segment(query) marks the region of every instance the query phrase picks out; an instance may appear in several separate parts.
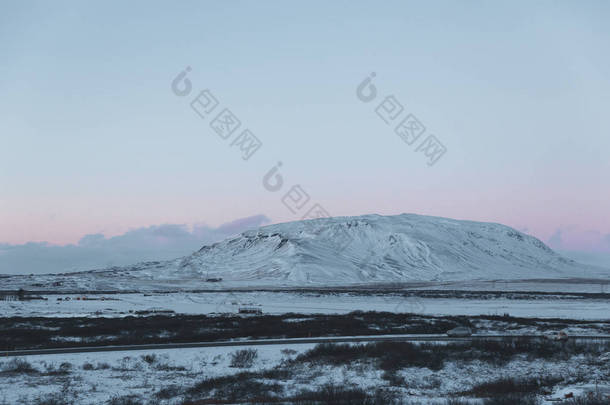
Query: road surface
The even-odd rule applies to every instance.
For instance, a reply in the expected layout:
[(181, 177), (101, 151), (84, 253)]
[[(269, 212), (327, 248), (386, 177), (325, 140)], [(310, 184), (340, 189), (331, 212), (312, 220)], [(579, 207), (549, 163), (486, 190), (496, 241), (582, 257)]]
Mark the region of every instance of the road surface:
[[(69, 353), (78, 353), (120, 351), (147, 350), (215, 347), (238, 346), (277, 345), (297, 344), (371, 342), (390, 341), (412, 342), (427, 341), (445, 342), (483, 340), (500, 340), (508, 338), (533, 339), (544, 339), (543, 335), (474, 335), (467, 337), (452, 337), (437, 334), (415, 335), (405, 335), (359, 336), (335, 337), (303, 338), (269, 339), (220, 341), (206, 342), (129, 345), (57, 348), (4, 351), (0, 352), (1, 357), (15, 356), (42, 355)], [(610, 340), (610, 335), (580, 335), (578, 336), (570, 336), (570, 340)]]

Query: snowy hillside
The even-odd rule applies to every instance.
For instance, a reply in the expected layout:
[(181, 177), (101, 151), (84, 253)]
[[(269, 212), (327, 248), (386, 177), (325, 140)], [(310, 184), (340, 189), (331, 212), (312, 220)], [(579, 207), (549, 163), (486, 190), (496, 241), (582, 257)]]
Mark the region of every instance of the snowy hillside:
[[(515, 279), (553, 279), (575, 277), (608, 277), (608, 270), (580, 264), (559, 255), (539, 240), (503, 225), (407, 214), (395, 216), (368, 215), (357, 217), (337, 217), (277, 224), (249, 231), (203, 248), (189, 256), (171, 261), (142, 263), (130, 266), (64, 275), (28, 276), (28, 284), (38, 287), (48, 287), (51, 282), (63, 288), (114, 289), (132, 289), (174, 287), (183, 288), (212, 288), (232, 286), (332, 286), (356, 284), (431, 281), (449, 281)], [(18, 284), (15, 277), (2, 280), (6, 286)], [(221, 283), (205, 282), (215, 278), (223, 278)]]
[(377, 215), (331, 218), (294, 222), (267, 226), (203, 248), (179, 262), (174, 272), (184, 277), (206, 276), (221, 277), (226, 280), (267, 280), (281, 284), (346, 284), (355, 283), (489, 279), (582, 277), (587, 267), (560, 256), (539, 240), (503, 225), (407, 214), (386, 217)]

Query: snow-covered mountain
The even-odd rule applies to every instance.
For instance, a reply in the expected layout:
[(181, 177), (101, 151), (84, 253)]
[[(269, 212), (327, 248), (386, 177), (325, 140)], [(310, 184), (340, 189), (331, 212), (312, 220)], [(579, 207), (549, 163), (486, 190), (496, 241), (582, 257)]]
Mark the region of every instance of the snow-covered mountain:
[(389, 283), (419, 281), (441, 281), (535, 279), (553, 279), (575, 277), (608, 277), (608, 270), (577, 263), (556, 253), (538, 239), (501, 224), (466, 221), (410, 214), (393, 216), (368, 215), (356, 217), (336, 217), (276, 224), (249, 231), (203, 248), (189, 256), (172, 261), (143, 263), (131, 266), (78, 273), (78, 283), (69, 282), (72, 276), (65, 275), (62, 282), (88, 288), (138, 288), (138, 283), (166, 283), (170, 285), (195, 288), (215, 285), (205, 280), (221, 278), (223, 286), (330, 286), (373, 283)]
[(231, 280), (268, 281), (283, 284), (341, 284), (375, 282), (389, 282), (491, 279), (559, 278), (585, 275), (589, 267), (581, 265), (556, 253), (539, 240), (504, 225), (407, 214), (395, 216), (368, 215), (357, 217), (337, 217), (278, 224), (260, 228), (203, 248), (192, 255), (180, 260), (173, 273), (186, 277), (207, 276)]

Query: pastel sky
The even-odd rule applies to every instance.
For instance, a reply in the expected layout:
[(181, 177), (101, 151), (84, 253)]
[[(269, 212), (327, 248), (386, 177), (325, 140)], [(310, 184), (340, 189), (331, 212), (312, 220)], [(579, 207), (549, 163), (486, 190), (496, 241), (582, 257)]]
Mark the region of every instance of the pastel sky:
[[(382, 1), (236, 1), (28, 2), (8, 0), (0, 4), (0, 243), (11, 245), (45, 241), (57, 245), (74, 244), (90, 233), (113, 237), (132, 230), (166, 224), (221, 226), (236, 219), (264, 215), (274, 223), (300, 219), (305, 212), (291, 213), (280, 199), (296, 183), (332, 215), (393, 214), (407, 212), (504, 223), (568, 250), (610, 251), (610, 122), (610, 3), (603, 1), (440, 1), (430, 2)], [(447, 151), (435, 165), (427, 166), (425, 155), (406, 143), (375, 112), (378, 103), (391, 94), (445, 146)], [(264, 144), (248, 161), (242, 160), (239, 149), (216, 134), (209, 124), (215, 113), (227, 106)], [(221, 103), (212, 116), (201, 119), (189, 105), (202, 89), (209, 89)], [(279, 192), (271, 192), (262, 186), (263, 176), (279, 161), (285, 184)], [(378, 98), (367, 104), (356, 98), (356, 88), (373, 71)], [(185, 98), (174, 95), (171, 81), (189, 65), (192, 92)]]

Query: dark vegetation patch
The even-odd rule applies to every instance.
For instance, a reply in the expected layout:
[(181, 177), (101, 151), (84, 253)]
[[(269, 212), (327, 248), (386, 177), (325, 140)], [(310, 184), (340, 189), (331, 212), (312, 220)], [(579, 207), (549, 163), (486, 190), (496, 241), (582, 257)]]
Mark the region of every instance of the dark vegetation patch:
[(134, 395), (118, 395), (113, 397), (106, 403), (109, 405), (144, 405), (144, 403), (138, 396)]
[(182, 389), (179, 387), (174, 385), (170, 385), (172, 386), (165, 387), (158, 391), (155, 395), (156, 398), (163, 399), (171, 399), (176, 397), (182, 394)]
[[(236, 396), (224, 397), (218, 395), (196, 398), (190, 393), (190, 397), (183, 401), (181, 405), (228, 404), (237, 400), (241, 403), (258, 404), (284, 404), (309, 405), (422, 405), (472, 405), (473, 402), (465, 399), (451, 398), (445, 400), (429, 401), (422, 402), (405, 399), (404, 395), (387, 389), (366, 390), (356, 387), (346, 387), (329, 384), (315, 389), (304, 390), (293, 396), (282, 396), (273, 390), (267, 390), (266, 386), (254, 386), (259, 390), (255, 396), (251, 395), (247, 397), (236, 398)], [(513, 393), (512, 394), (492, 396), (483, 400), (483, 405), (537, 405), (541, 402), (532, 394)], [(603, 403), (591, 402), (571, 403), (564, 405), (599, 405)]]
[[(392, 388), (388, 388), (370, 392), (351, 387), (326, 386), (304, 391), (289, 397), (285, 396), (284, 385), (303, 376), (303, 370), (325, 365), (337, 367), (354, 363), (369, 364), (382, 371), (382, 375), (390, 387), (408, 388), (396, 372), (407, 367), (423, 367), (439, 371), (447, 361), (470, 361), (477, 360), (500, 366), (518, 355), (534, 359), (554, 359), (583, 354), (598, 355), (609, 350), (610, 343), (585, 343), (563, 344), (556, 342), (541, 342), (533, 344), (516, 339), (508, 339), (503, 341), (477, 341), (442, 345), (429, 343), (417, 344), (406, 342), (378, 342), (366, 344), (320, 344), (296, 357), (286, 359), (273, 368), (256, 372), (246, 371), (232, 375), (205, 379), (190, 387), (182, 388), (171, 386), (157, 392), (156, 397), (166, 399), (182, 397), (186, 398), (184, 405), (235, 403), (345, 404), (401, 404), (401, 399)], [(464, 392), (456, 392), (455, 396), (463, 396), (482, 399), (484, 405), (537, 405), (536, 395), (547, 391), (563, 379), (551, 376), (536, 378), (508, 378), (481, 383)], [(452, 399), (438, 405), (458, 405), (468, 403), (458, 399)]]
[(106, 370), (111, 368), (110, 364), (103, 362), (99, 362), (95, 365), (89, 362), (85, 362), (82, 366), (82, 369), (87, 371), (96, 370)]
[(552, 387), (564, 379), (560, 377), (551, 377), (547, 376), (542, 378), (516, 378), (508, 377), (482, 383), (476, 385), (469, 390), (462, 393), (464, 395), (468, 395), (478, 397), (502, 397), (518, 395), (533, 395), (541, 392), (545, 388)]
[[(183, 405), (225, 404), (234, 403), (264, 404), (321, 405), (325, 404), (340, 405), (398, 405), (417, 404), (412, 402), (407, 402), (394, 393), (383, 389), (378, 389), (371, 392), (355, 387), (341, 387), (330, 384), (313, 389), (303, 390), (294, 396), (282, 396), (280, 387), (268, 384), (252, 382), (247, 383), (243, 380), (251, 377), (250, 373), (243, 373), (230, 380), (217, 381), (220, 379), (205, 380), (206, 389), (195, 392), (191, 391), (187, 394), (188, 398), (181, 403)], [(257, 389), (256, 394), (250, 393), (240, 396), (231, 391), (227, 396), (224, 387), (227, 383), (236, 385), (238, 391), (245, 387)], [(449, 400), (440, 402), (426, 403), (428, 405), (466, 405), (467, 401)], [(215, 390), (208, 388), (213, 384), (220, 384), (220, 390)], [(214, 395), (206, 396), (206, 394), (213, 391)], [(203, 394), (203, 397), (196, 397)]]
[(231, 354), (231, 358), (230, 367), (241, 368), (251, 368), (255, 360), (258, 356), (257, 350), (253, 349), (242, 349), (244, 350), (239, 350)]
[(34, 405), (73, 405), (74, 401), (66, 395), (59, 393), (53, 393), (40, 396), (28, 403)]
[(178, 372), (187, 371), (187, 368), (183, 366), (176, 366), (165, 363), (157, 363), (154, 367), (155, 370), (159, 371), (163, 371), (167, 372), (171, 371)]
[(483, 401), (483, 405), (538, 405), (542, 402), (534, 395), (532, 394), (514, 393), (512, 394), (500, 395), (492, 397), (486, 398)]
[(569, 342), (565, 343), (544, 341), (540, 340), (512, 339), (507, 339), (501, 340), (476, 340), (466, 343), (452, 343), (443, 345), (428, 343), (415, 344), (408, 342), (382, 342), (352, 345), (346, 344), (320, 344), (308, 351), (298, 356), (294, 361), (336, 365), (347, 364), (358, 361), (369, 360), (375, 360), (378, 367), (385, 371), (392, 371), (407, 367), (424, 367), (434, 370), (440, 370), (446, 361), (467, 361), (480, 360), (499, 366), (506, 364), (516, 356), (523, 355), (530, 359), (566, 359), (576, 355), (598, 356), (610, 350), (610, 342)]
[(7, 362), (1, 365), (0, 374), (10, 374), (8, 375), (17, 374), (35, 374), (39, 373), (39, 370), (35, 369), (30, 362), (25, 359), (15, 357)]
[[(419, 316), (412, 314), (401, 314), (370, 312), (355, 312), (350, 314), (332, 315), (314, 315), (305, 317), (294, 314), (251, 316), (159, 315), (144, 317), (129, 316), (121, 318), (98, 318), (72, 317), (68, 318), (22, 317), (0, 318), (0, 350), (6, 350), (104, 345), (120, 345), (228, 340), (234, 338), (297, 338), (302, 337), (366, 335), (416, 333), (432, 334), (444, 332), (463, 323), (467, 319)], [(68, 337), (75, 341), (64, 341)]]
[(610, 402), (610, 396), (599, 393), (591, 393), (590, 395), (586, 395), (565, 400), (558, 403), (558, 405), (608, 405)]
[(157, 355), (153, 353), (154, 354), (146, 354), (141, 356), (142, 360), (148, 364), (151, 365), (157, 362), (158, 360)]
[(371, 312), (356, 311), (348, 314), (308, 315), (293, 314), (250, 316), (160, 315), (142, 317), (106, 318), (71, 317), (67, 318), (23, 317), (0, 318), (0, 350), (48, 348), (101, 345), (123, 345), (227, 340), (235, 338), (299, 338), (329, 336), (377, 335), (384, 334), (441, 334), (457, 326), (467, 326), (473, 328), (479, 321), (494, 321), (514, 328), (532, 326), (550, 330), (558, 330), (571, 326), (589, 327), (610, 330), (610, 325), (604, 322), (551, 319), (518, 318), (507, 316), (429, 316), (405, 313)]
[[(402, 298), (428, 298), (441, 299), (445, 298), (494, 300), (495, 299), (528, 300), (560, 299), (565, 300), (597, 299), (604, 300), (610, 299), (610, 293), (605, 292), (610, 283), (598, 279), (594, 280), (579, 280), (588, 283), (599, 285), (600, 292), (523, 291), (515, 290), (508, 290), (503, 281), (498, 281), (492, 284), (503, 287), (501, 289), (491, 290), (429, 289), (405, 290), (409, 285), (388, 284), (375, 287), (352, 287), (308, 288), (285, 288), (281, 289), (273, 288), (262, 288), (242, 289), (238, 291), (244, 293), (271, 292), (295, 293), (315, 297), (333, 295), (360, 296), (368, 296), (372, 295)], [(37, 289), (33, 291), (22, 290), (23, 296), (42, 295), (58, 296), (71, 295), (77, 295), (93, 297), (101, 295), (106, 296), (120, 296), (124, 294), (142, 293), (137, 290), (124, 290), (120, 291), (112, 290), (55, 290)], [(235, 291), (230, 289), (180, 289), (181, 293), (207, 294), (229, 293)], [(0, 295), (19, 295), (19, 290), (0, 290)], [(175, 293), (175, 290), (156, 290), (155, 294), (168, 294)], [(573, 280), (571, 282), (579, 283), (579, 281)], [(0, 279), (7, 277), (0, 275)]]
[(328, 385), (317, 388), (317, 390), (309, 390), (303, 391), (290, 399), (291, 403), (302, 405), (325, 404), (361, 404), (366, 405), (397, 404), (399, 401), (395, 394), (379, 389), (372, 393), (370, 393), (360, 388), (350, 388), (340, 387), (333, 385)]
[(54, 364), (50, 364), (46, 366), (46, 371), (42, 374), (49, 376), (62, 376), (69, 375), (71, 372), (72, 368), (72, 364), (67, 362), (62, 362), (58, 367)]
[[(195, 385), (186, 390), (186, 393), (189, 398), (205, 398), (206, 400), (223, 401), (227, 403), (244, 402), (263, 402), (269, 400), (275, 400), (283, 390), (281, 385), (277, 383), (271, 383), (259, 381), (263, 374), (258, 373), (242, 372), (237, 374), (213, 378), (204, 379)], [(185, 402), (185, 404), (221, 403), (223, 402), (196, 402), (191, 399)]]
[(407, 342), (381, 342), (377, 343), (351, 345), (347, 344), (321, 344), (297, 357), (294, 361), (299, 362), (309, 362), (317, 364), (330, 364), (336, 366), (366, 360), (376, 360), (378, 367), (383, 370), (395, 370), (407, 367), (426, 367), (432, 370), (438, 370), (442, 368), (444, 357), (442, 351), (437, 349), (444, 347), (436, 345), (418, 345)]

